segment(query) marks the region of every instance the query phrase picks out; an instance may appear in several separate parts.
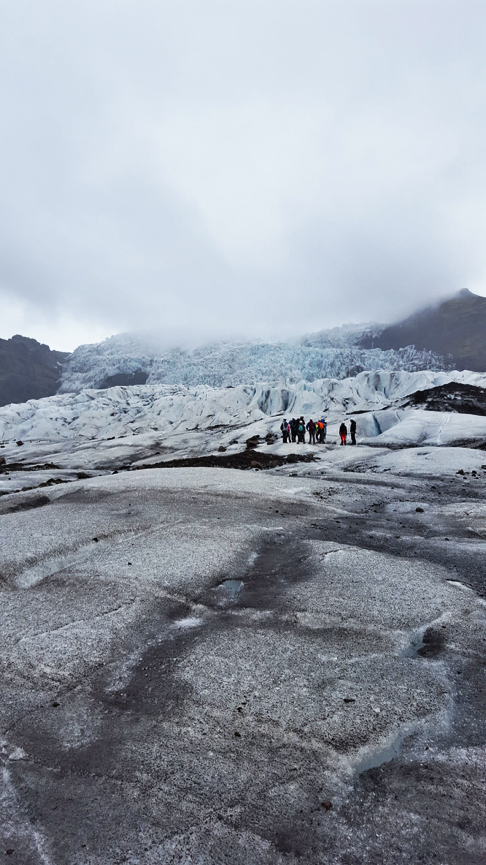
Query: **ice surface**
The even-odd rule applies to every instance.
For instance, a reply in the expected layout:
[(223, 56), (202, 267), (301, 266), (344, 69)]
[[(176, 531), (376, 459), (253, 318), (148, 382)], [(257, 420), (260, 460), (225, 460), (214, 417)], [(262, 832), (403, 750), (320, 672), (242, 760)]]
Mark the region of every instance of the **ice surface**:
[[(485, 386), (485, 375), (429, 372), (367, 372), (346, 381), (326, 380), (283, 388), (266, 385), (224, 388), (149, 385), (63, 395), (0, 410), (0, 428), (7, 470), (0, 475), (0, 721), (4, 788), (0, 795), (0, 839), (26, 865), (44, 861), (39, 850), (52, 850), (56, 865), (190, 863), (275, 865), (329, 861), (337, 865), (436, 861), (458, 864), (485, 861), (486, 728), (484, 718), (486, 622), (486, 466), (484, 417), (412, 410), (401, 405), (409, 392), (452, 379)], [(278, 432), (283, 415), (327, 416), (329, 428), (327, 445), (286, 445), (263, 437)], [(258, 450), (269, 455), (314, 454), (315, 462), (288, 464), (262, 471), (229, 471), (224, 458), (244, 449), (251, 435), (260, 435)], [(221, 456), (221, 468), (138, 468), (172, 458), (211, 453)], [(337, 425), (357, 411), (358, 447), (337, 445)]]
[(328, 421), (328, 442), (337, 441), (339, 423), (356, 412), (358, 441), (362, 444), (405, 446), (416, 444), (446, 445), (484, 438), (486, 434), (486, 419), (476, 416), (400, 408), (400, 403), (412, 392), (452, 381), (465, 382), (482, 387), (486, 386), (486, 375), (468, 372), (436, 373), (429, 370), (415, 373), (378, 371), (362, 373), (347, 380), (325, 379), (311, 383), (302, 382), (292, 387), (272, 387), (267, 384), (223, 388), (152, 385), (122, 387), (65, 394), (0, 409), (0, 441), (4, 443), (3, 456), (14, 462), (37, 459), (41, 464), (50, 461), (65, 468), (86, 467), (101, 468), (158, 457), (167, 459), (175, 455), (192, 455), (214, 451), (219, 446), (239, 451), (251, 435), (265, 436), (268, 431), (278, 434), (282, 416), (326, 417)]

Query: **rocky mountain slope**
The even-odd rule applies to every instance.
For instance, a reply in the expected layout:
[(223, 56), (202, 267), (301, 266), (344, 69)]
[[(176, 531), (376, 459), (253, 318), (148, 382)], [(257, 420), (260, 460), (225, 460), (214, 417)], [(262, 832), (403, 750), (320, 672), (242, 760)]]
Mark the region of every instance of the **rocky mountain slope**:
[(402, 349), (406, 346), (414, 346), (417, 351), (430, 351), (445, 356), (450, 356), (454, 368), (481, 371), (486, 370), (486, 298), (474, 294), (467, 289), (462, 289), (456, 296), (434, 307), (430, 307), (415, 313), (403, 321), (383, 329), (375, 335), (367, 334), (357, 339), (359, 343), (364, 348), (374, 347), (386, 351)]
[(7, 340), (0, 339), (0, 406), (12, 403), (22, 403), (30, 399), (38, 399), (55, 394), (58, 388), (61, 374), (61, 365), (67, 357), (69, 353), (51, 350), (47, 345), (41, 344), (34, 339), (16, 335)]

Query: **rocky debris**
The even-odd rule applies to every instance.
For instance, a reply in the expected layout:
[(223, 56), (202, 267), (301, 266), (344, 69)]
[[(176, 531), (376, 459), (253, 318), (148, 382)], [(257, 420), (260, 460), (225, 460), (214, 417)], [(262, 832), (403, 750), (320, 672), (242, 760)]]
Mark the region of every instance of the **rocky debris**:
[(476, 450), (486, 450), (486, 438), (477, 438), (473, 437), (469, 438), (461, 438), (457, 437), (448, 441), (448, 445), (452, 447), (464, 448), (468, 448)]
[(424, 390), (420, 390), (413, 393), (402, 403), (403, 407), (421, 408), (426, 410), (444, 412), (450, 412), (473, 415), (486, 416), (486, 388), (455, 382), (449, 383)]
[(9, 500), (9, 504), (2, 512), (2, 514), (9, 513), (14, 513), (22, 511), (26, 511), (42, 507), (46, 505), (50, 504), (50, 499), (44, 495), (36, 495), (33, 497), (29, 497), (24, 500), (18, 501), (14, 499), (13, 501)]
[(298, 454), (292, 453), (285, 456), (269, 454), (249, 448), (237, 454), (227, 454), (219, 456), (215, 454), (198, 457), (175, 459), (135, 467), (125, 466), (125, 470), (130, 470), (163, 468), (198, 467), (218, 467), (245, 470), (254, 469), (269, 469), (284, 465), (302, 462), (307, 463), (314, 462), (317, 458), (312, 454)]
[(122, 372), (107, 376), (99, 383), (98, 388), (101, 389), (107, 389), (116, 386), (123, 386), (144, 385), (147, 381), (149, 373), (139, 369), (132, 372)]
[[(6, 463), (5, 459), (0, 457), (0, 471), (17, 472), (15, 471), (30, 472), (49, 470), (60, 470), (60, 466), (52, 463), (38, 464), (10, 463)], [(5, 462), (1, 462), (2, 458)]]

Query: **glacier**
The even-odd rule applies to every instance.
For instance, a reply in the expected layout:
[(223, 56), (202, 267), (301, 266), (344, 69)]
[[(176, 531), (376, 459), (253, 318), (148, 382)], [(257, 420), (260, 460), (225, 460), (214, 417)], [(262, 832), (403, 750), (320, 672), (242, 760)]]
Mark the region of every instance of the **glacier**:
[[(323, 379), (312, 382), (302, 381), (292, 386), (275, 386), (267, 382), (219, 388), (203, 385), (193, 387), (152, 384), (65, 393), (23, 404), (11, 404), (0, 409), (0, 436), (1, 452), (8, 462), (49, 462), (61, 467), (100, 469), (118, 468), (147, 459), (164, 460), (215, 453), (221, 448), (230, 453), (241, 451), (249, 437), (257, 436), (266, 453), (283, 453), (277, 440), (270, 444), (264, 440), (269, 433), (278, 439), (283, 416), (326, 417), (328, 424), (328, 445), (338, 440), (338, 424), (355, 414), (359, 444), (385, 447), (406, 447), (416, 445), (480, 445), (486, 438), (486, 418), (481, 416), (430, 411), (407, 407), (407, 397), (413, 393), (453, 382), (486, 388), (486, 374), (463, 371), (442, 372), (426, 371), (413, 372), (380, 370), (363, 372), (349, 379)], [(305, 445), (306, 452), (320, 454), (320, 447)], [(290, 451), (302, 452), (302, 447), (292, 445)]]
[[(149, 335), (121, 334), (109, 338), (99, 344), (79, 346), (67, 359), (63, 367), (59, 393), (105, 387), (118, 383), (133, 384), (137, 383), (221, 387), (257, 384), (262, 381), (272, 384), (298, 384), (301, 380), (311, 382), (325, 378), (345, 379), (365, 370), (451, 370), (450, 359), (427, 351), (418, 351), (412, 346), (398, 350), (364, 349), (354, 345), (354, 340), (363, 334), (363, 327), (348, 326), (285, 342), (241, 341), (221, 342), (190, 348), (178, 348), (162, 349), (156, 338)], [(127, 377), (125, 382), (112, 380), (121, 376)]]

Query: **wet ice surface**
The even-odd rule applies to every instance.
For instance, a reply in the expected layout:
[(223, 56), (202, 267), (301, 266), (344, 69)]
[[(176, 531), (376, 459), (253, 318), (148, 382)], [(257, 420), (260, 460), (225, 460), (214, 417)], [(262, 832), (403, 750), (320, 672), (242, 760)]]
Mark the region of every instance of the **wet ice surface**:
[(221, 469), (156, 469), (99, 476), (1, 497), (0, 758), (3, 764), (0, 838), (10, 861), (59, 865), (104, 865), (150, 863), (304, 863), (483, 863), (486, 857), (485, 768), (486, 623), (484, 453), (466, 448), (413, 448), (397, 452), (367, 447), (343, 449), (330, 446), (320, 451), (320, 463), (265, 472), (240, 472)]

